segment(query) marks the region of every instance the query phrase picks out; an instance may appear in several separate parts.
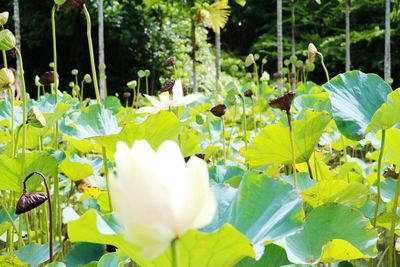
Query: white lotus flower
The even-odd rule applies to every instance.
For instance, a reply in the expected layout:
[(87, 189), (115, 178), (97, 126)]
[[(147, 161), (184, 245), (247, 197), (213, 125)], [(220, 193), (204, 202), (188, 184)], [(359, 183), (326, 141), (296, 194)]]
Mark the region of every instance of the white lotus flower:
[(171, 107), (185, 106), (196, 101), (203, 96), (200, 94), (192, 94), (185, 96), (183, 92), (182, 81), (179, 79), (175, 81), (172, 91), (172, 100), (170, 100), (168, 92), (161, 93), (159, 96), (160, 100), (148, 95), (144, 95), (150, 102), (153, 106), (146, 106), (138, 109), (135, 113), (150, 113), (155, 114), (161, 111), (161, 110), (165, 110)]
[(206, 162), (196, 157), (192, 157), (186, 164), (177, 143), (170, 141), (163, 142), (156, 153), (145, 140), (134, 142), (132, 149), (120, 141), (117, 145), (117, 150), (115, 157), (117, 177), (110, 180), (110, 192), (114, 210), (126, 230), (125, 239), (130, 242), (141, 247), (143, 256), (150, 259), (161, 255), (169, 245), (172, 240), (184, 234), (187, 230), (204, 227), (212, 221), (216, 208), (216, 202), (215, 197), (209, 187), (209, 180)]

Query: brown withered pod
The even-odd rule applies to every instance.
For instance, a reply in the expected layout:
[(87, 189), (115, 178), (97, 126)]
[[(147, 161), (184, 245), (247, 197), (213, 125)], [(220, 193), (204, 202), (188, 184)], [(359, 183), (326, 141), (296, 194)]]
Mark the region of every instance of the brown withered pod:
[(270, 101), (269, 104), (272, 108), (281, 109), (282, 111), (286, 111), (288, 114), (290, 111), (291, 105), (293, 101), (296, 94), (295, 92), (289, 92), (281, 96)]
[(214, 106), (210, 111), (213, 115), (217, 117), (221, 117), (224, 116), (227, 111), (227, 109), (226, 105), (222, 104), (217, 104), (219, 105)]
[[(19, 215), (27, 212), (39, 206), (44, 202), (48, 201), (49, 209), (49, 254), (50, 262), (54, 261), (53, 260), (53, 238), (52, 240), (53, 232), (53, 213), (51, 199), (49, 188), (46, 178), (42, 173), (38, 172), (31, 172), (25, 179), (23, 183), (23, 192), (17, 203), (16, 208), (16, 214)], [(46, 187), (46, 192), (34, 192), (28, 193), (26, 185), (27, 181), (35, 174), (40, 176), (44, 183), (45, 189)]]

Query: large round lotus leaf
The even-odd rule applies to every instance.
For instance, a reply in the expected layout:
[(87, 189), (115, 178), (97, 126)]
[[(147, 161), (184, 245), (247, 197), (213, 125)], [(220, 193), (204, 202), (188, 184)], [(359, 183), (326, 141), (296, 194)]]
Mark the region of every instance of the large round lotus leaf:
[[(245, 257), (255, 257), (254, 252), (250, 242), (246, 237), (230, 225), (225, 225), (217, 231), (212, 233), (202, 233), (198, 231), (191, 230), (179, 238), (177, 243), (178, 251), (178, 261), (181, 267), (205, 267), (224, 266), (228, 267), (232, 266)], [(125, 240), (123, 235), (122, 230), (116, 217), (112, 215), (103, 217), (93, 209), (90, 209), (77, 220), (68, 223), (68, 236), (72, 242), (85, 242), (114, 245), (137, 262), (141, 267), (150, 267), (171, 266), (171, 248), (167, 249), (164, 254), (151, 261), (146, 259), (141, 256), (141, 249)]]
[(289, 184), (262, 175), (258, 175), (254, 173), (250, 173), (244, 177), (238, 192), (232, 204), (228, 220), (234, 227), (246, 235), (252, 242), (257, 254), (257, 258), (261, 256), (264, 251), (264, 244), (282, 238), (299, 230), (302, 226), (302, 221), (304, 214), (302, 207), (301, 200), (296, 190)]
[(306, 218), (305, 222), (304, 229), (296, 234), (285, 239), (284, 244), (290, 261), (294, 263), (303, 264), (315, 264), (319, 262), (335, 262), (354, 259), (375, 257), (377, 253), (376, 242), (378, 238), (377, 230), (373, 229), (367, 218), (365, 218), (361, 212), (355, 209), (335, 203), (328, 203), (311, 211)]
[(372, 118), (370, 123), (367, 128), (366, 132), (377, 130), (388, 129), (400, 121), (400, 89), (392, 92), (388, 95), (387, 100), (375, 113)]
[[(250, 146), (246, 155), (246, 159), (252, 168), (274, 163), (277, 164), (288, 164), (292, 162), (292, 153), (289, 135), (289, 128), (274, 124), (266, 127), (259, 133), (256, 136)], [(313, 152), (325, 128), (331, 119), (331, 117), (328, 113), (322, 112), (316, 112), (308, 110), (306, 111), (303, 119), (293, 121), (293, 133), (295, 141), (295, 147), (296, 163), (306, 162)]]
[(330, 93), (332, 108), (332, 114), (339, 129), (343, 135), (352, 140), (359, 140), (363, 139), (366, 133), (366, 130), (374, 114), (386, 100), (388, 94), (393, 91), (388, 84), (376, 74), (366, 74), (360, 71), (350, 71), (335, 77), (325, 84), (323, 86), (324, 89)]

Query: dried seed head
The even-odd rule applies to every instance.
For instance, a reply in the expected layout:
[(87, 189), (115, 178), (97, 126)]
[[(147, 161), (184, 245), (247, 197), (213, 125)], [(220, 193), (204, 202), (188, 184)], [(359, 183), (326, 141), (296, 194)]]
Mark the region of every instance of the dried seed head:
[(290, 112), (291, 104), (296, 94), (295, 92), (288, 92), (288, 93), (284, 95), (270, 101), (269, 104), (272, 108), (275, 108), (280, 109), (287, 112)]
[(85, 0), (67, 0), (64, 4), (63, 6), (69, 9), (82, 9), (84, 4), (85, 4)]
[(172, 93), (172, 90), (175, 83), (175, 80), (170, 80), (166, 82), (165, 82), (162, 87), (161, 90), (161, 92), (167, 92)]
[(169, 57), (164, 63), (164, 66), (171, 67), (175, 66), (176, 64), (176, 58), (175, 56), (171, 56), (173, 57)]
[(283, 77), (282, 73), (277, 72), (276, 71), (273, 75), (275, 79), (279, 79), (283, 78)]
[(226, 105), (222, 104), (219, 104), (215, 106), (210, 110), (213, 115), (217, 117), (221, 117), (224, 116), (227, 111), (227, 109)]
[(37, 207), (43, 203), (48, 199), (48, 197), (47, 193), (43, 192), (39, 192), (27, 193), (25, 190), (24, 192), (18, 201), (17, 205), (16, 206), (16, 214), (21, 214), (29, 211)]
[(46, 72), (41, 75), (39, 80), (41, 84), (45, 85), (46, 86), (50, 86), (48, 85), (54, 84), (55, 80), (54, 79), (54, 72), (52, 71), (48, 71)]
[(252, 97), (253, 95), (253, 91), (250, 89), (249, 89), (245, 91), (244, 94), (245, 97)]
[(189, 92), (189, 87), (186, 85), (185, 84), (182, 88), (184, 96), (185, 94), (186, 96)]
[(124, 92), (123, 94), (123, 98), (130, 98), (131, 96), (131, 92)]
[(390, 166), (385, 170), (383, 175), (385, 176), (383, 177), (390, 177), (394, 179), (398, 179), (399, 175), (399, 173), (396, 173), (395, 168), (396, 167), (392, 165)]

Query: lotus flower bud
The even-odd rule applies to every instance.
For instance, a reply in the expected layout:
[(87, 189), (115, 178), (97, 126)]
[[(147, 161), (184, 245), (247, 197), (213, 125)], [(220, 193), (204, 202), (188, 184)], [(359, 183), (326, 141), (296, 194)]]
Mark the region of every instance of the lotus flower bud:
[(215, 106), (210, 110), (213, 115), (217, 117), (221, 117), (224, 116), (227, 111), (227, 109), (226, 105), (222, 104), (219, 104)]
[(127, 83), (128, 88), (133, 89), (135, 89), (137, 85), (137, 81), (135, 80), (133, 80)]
[(90, 75), (91, 74), (85, 74), (84, 78), (84, 82), (87, 83), (92, 83), (92, 79)]
[(16, 44), (16, 40), (12, 32), (7, 29), (5, 29), (0, 31), (0, 50), (8, 51), (14, 48)]
[(315, 45), (311, 43), (310, 43), (308, 47), (308, 58), (312, 63), (315, 62), (316, 57), (318, 53), (318, 51)]
[(169, 58), (164, 62), (164, 66), (171, 67), (175, 66), (176, 64), (176, 58), (177, 57), (173, 56)]
[(295, 92), (288, 92), (288, 93), (284, 95), (270, 101), (269, 104), (272, 108), (275, 108), (280, 109), (287, 112), (288, 113), (290, 112), (291, 104), (296, 94)]
[(46, 126), (46, 121), (43, 115), (39, 109), (35, 106), (33, 106), (29, 111), (27, 114), (27, 119), (26, 123), (36, 128), (42, 128)]
[(261, 78), (260, 79), (261, 81), (265, 81), (266, 82), (270, 80), (270, 74), (268, 72), (264, 71), (262, 74)]
[(252, 97), (253, 95), (253, 91), (250, 89), (249, 89), (245, 91), (244, 94), (245, 97)]
[(43, 203), (48, 199), (48, 197), (47, 193), (43, 192), (38, 192), (28, 193), (24, 191), (18, 202), (16, 206), (16, 212), (15, 212), (17, 215), (25, 213), (37, 207)]
[(9, 12), (5, 11), (7, 12), (4, 12), (0, 13), (0, 26), (2, 26), (6, 24), (8, 20), (9, 16)]
[(246, 58), (245, 62), (245, 66), (248, 67), (254, 64), (255, 64), (254, 54), (253, 56), (253, 54), (249, 54)]
[(15, 81), (15, 77), (13, 73), (10, 69), (5, 68), (1, 68), (3, 69), (0, 69), (0, 89), (7, 89), (11, 87), (11, 86)]
[(54, 72), (52, 71), (48, 71), (44, 73), (40, 76), (40, 80), (39, 80), (41, 84), (48, 86), (52, 84), (54, 84), (55, 80), (54, 82)]
[(71, 74), (75, 76), (78, 75), (78, 70), (77, 69), (73, 69), (71, 72)]
[(37, 74), (35, 77), (35, 85), (39, 87), (39, 86), (43, 86), (42, 85), (40, 82), (40, 78)]

